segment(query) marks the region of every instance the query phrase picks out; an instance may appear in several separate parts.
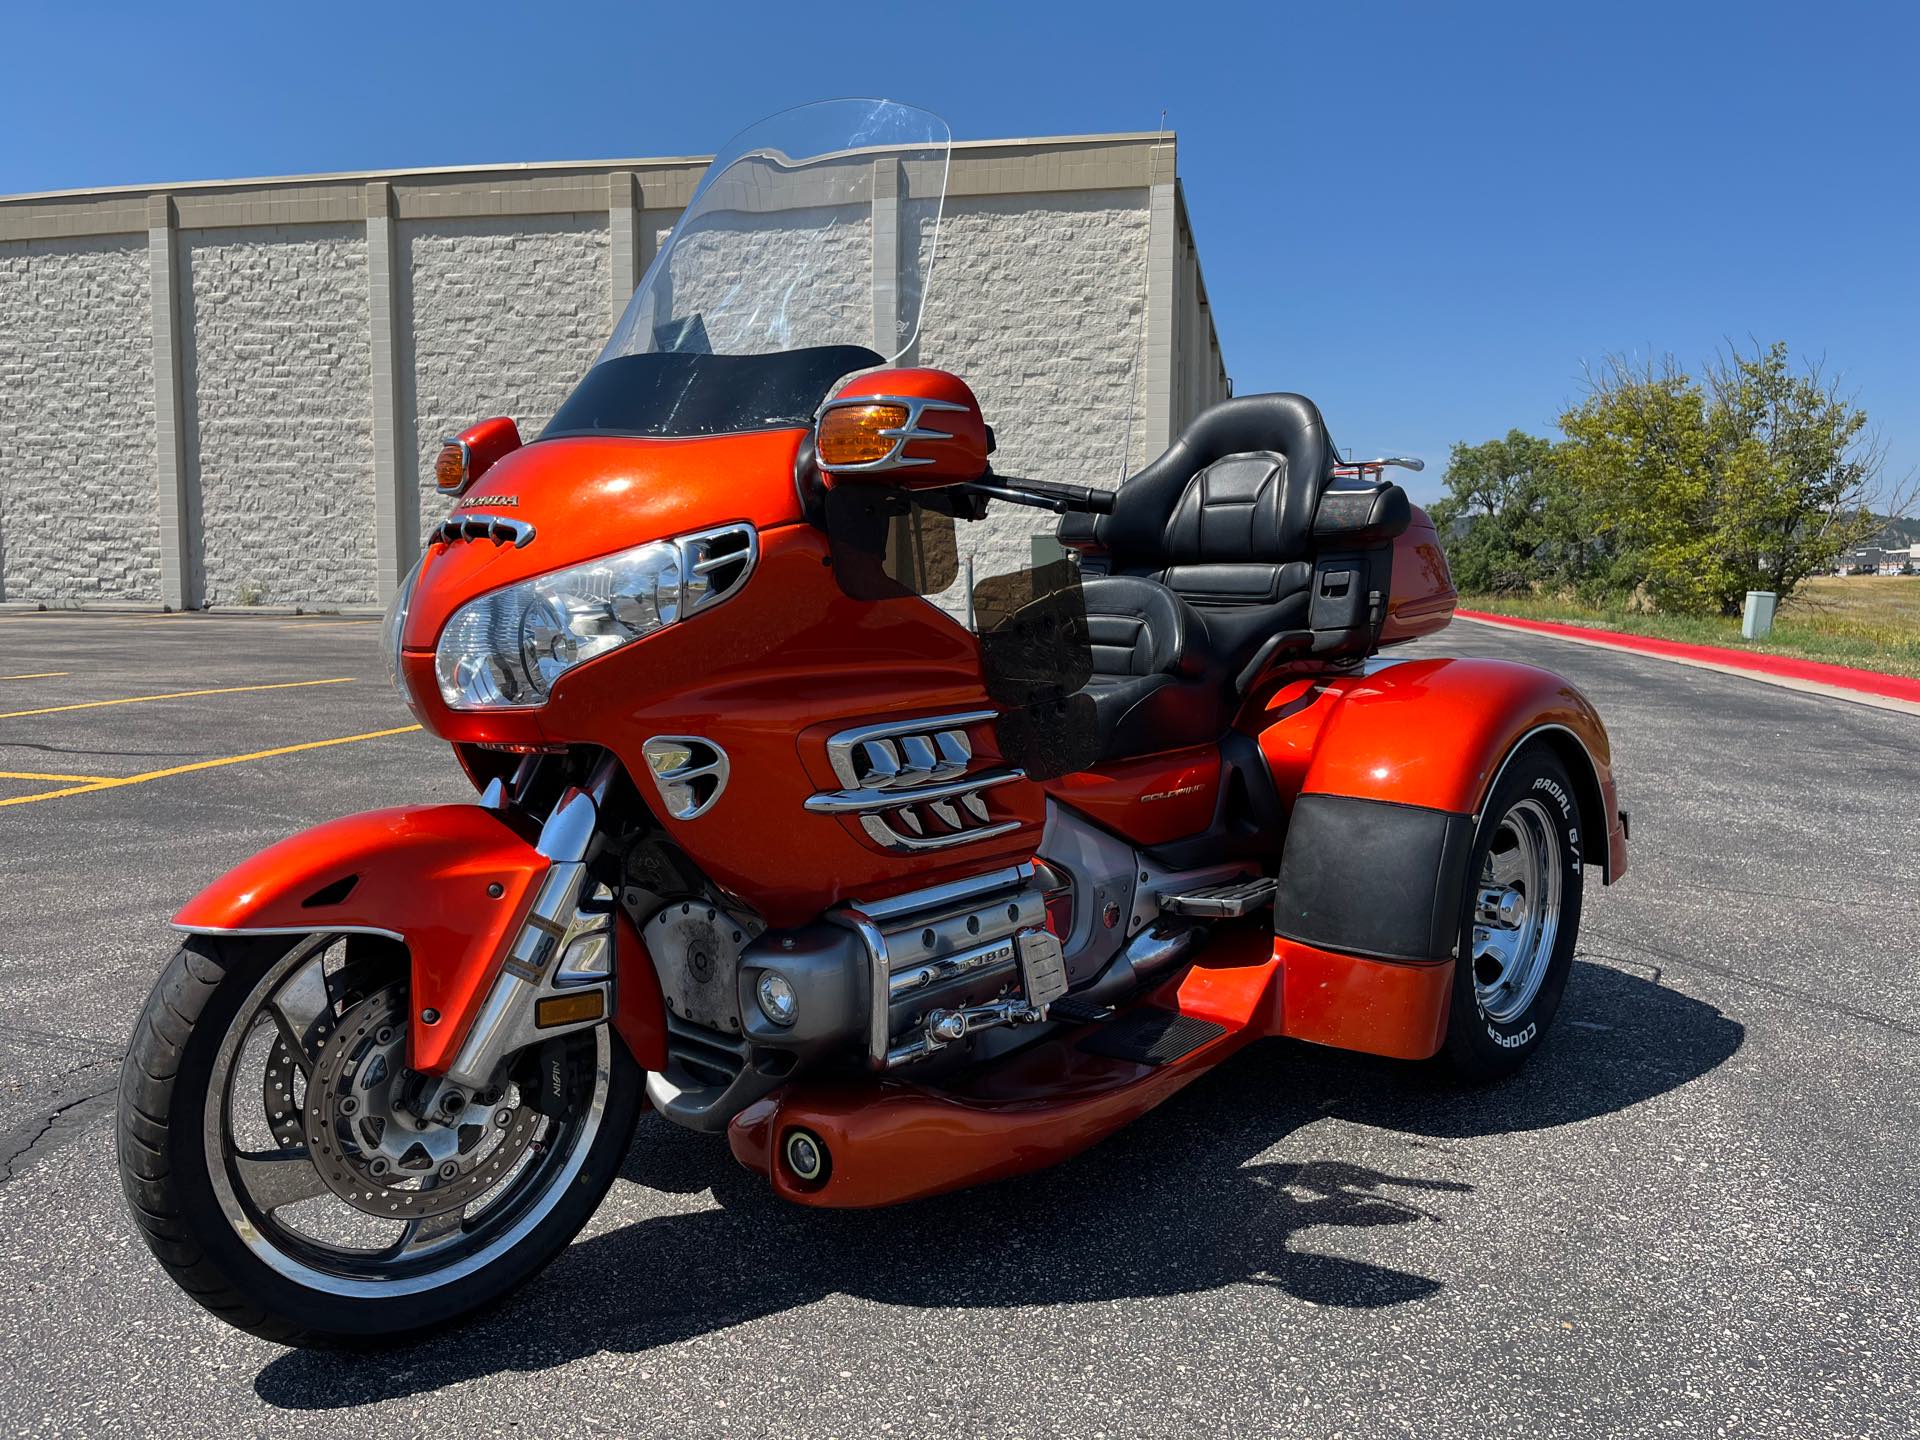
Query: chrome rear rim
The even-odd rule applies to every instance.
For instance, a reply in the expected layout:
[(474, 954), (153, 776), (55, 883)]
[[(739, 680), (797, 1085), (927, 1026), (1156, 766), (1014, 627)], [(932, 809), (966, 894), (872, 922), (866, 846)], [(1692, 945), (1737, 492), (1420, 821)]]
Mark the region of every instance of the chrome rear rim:
[(1497, 826), (1479, 876), (1473, 914), (1471, 960), (1476, 1002), (1487, 1019), (1497, 1024), (1509, 1024), (1526, 1012), (1538, 995), (1550, 966), (1559, 930), (1562, 906), (1563, 866), (1560, 835), (1552, 817), (1539, 800), (1528, 798), (1515, 802)]
[(262, 977), (242, 1004), (216, 1055), (204, 1105), (203, 1138), (208, 1173), (223, 1214), (247, 1248), (272, 1269), (303, 1286), (344, 1297), (385, 1298), (428, 1291), (473, 1274), (511, 1250), (551, 1213), (584, 1163), (603, 1118), (611, 1077), (611, 1044), (605, 1025), (555, 1043), (567, 1104), (558, 1117), (537, 1112), (530, 1103), (539, 1087), (508, 1082), (498, 1093), (470, 1097), (440, 1123), (423, 1123), (404, 1109), (400, 1077), (408, 1009), (404, 976), (346, 959), (339, 935), (304, 937)]

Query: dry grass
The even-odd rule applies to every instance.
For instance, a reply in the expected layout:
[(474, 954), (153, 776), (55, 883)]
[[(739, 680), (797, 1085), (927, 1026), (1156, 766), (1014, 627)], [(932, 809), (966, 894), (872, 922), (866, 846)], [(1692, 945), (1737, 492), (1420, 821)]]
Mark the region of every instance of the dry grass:
[(1781, 610), (1770, 638), (1753, 643), (1743, 639), (1737, 618), (1671, 616), (1639, 613), (1544, 597), (1462, 596), (1462, 608), (1584, 625), (1671, 640), (1791, 656), (1920, 678), (1920, 577), (1820, 577), (1809, 581)]

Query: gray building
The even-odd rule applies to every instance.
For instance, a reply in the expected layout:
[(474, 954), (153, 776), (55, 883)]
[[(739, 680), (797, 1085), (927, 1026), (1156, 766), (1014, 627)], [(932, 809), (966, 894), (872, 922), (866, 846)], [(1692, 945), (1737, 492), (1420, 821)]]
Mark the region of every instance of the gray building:
[[(0, 605), (176, 608), (274, 606), (353, 610), (382, 605), (445, 508), (430, 471), (442, 437), (484, 415), (510, 414), (533, 436), (584, 372), (699, 179), (704, 160), (680, 158), (366, 173), (136, 187), (0, 198)], [(940, 252), (919, 342), (919, 362), (957, 371), (973, 384), (1001, 443), (996, 463), (1008, 473), (1107, 485), (1160, 450), (1187, 419), (1230, 389), (1177, 176), (1172, 135), (1125, 134), (964, 143), (954, 148)], [(974, 531), (984, 567), (1026, 557), (1036, 513), (997, 514)]]

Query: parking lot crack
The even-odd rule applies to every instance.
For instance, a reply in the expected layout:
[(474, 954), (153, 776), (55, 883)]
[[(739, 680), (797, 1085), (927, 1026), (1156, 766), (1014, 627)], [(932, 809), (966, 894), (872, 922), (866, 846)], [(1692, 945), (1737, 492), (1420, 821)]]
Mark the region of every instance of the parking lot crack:
[(118, 1077), (118, 1058), (101, 1058), (84, 1062), (67, 1073), (74, 1079), (33, 1119), (0, 1137), (0, 1186), (11, 1182), (32, 1164), (83, 1131), (94, 1119), (111, 1114)]

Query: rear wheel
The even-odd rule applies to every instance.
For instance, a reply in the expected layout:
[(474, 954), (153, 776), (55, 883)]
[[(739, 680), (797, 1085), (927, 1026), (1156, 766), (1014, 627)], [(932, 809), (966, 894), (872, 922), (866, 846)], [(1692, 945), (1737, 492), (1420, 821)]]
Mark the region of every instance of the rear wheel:
[(446, 1323), (503, 1297), (552, 1259), (590, 1217), (618, 1171), (638, 1112), (642, 1076), (606, 1025), (523, 1051), (498, 1090), (448, 1097), (404, 1066), (409, 1004), (406, 958), (387, 942), (315, 935), (253, 939), (191, 939), (168, 964), (138, 1024), (122, 1071), (117, 1146), (123, 1187), (144, 1239), (178, 1284), (206, 1308), (238, 1327), (283, 1343), (368, 1342)]
[(1533, 743), (1515, 754), (1504, 768), (1481, 813), (1469, 865), (1445, 1054), (1455, 1069), (1470, 1079), (1494, 1079), (1516, 1070), (1540, 1044), (1559, 1007), (1570, 971), (1580, 922), (1582, 895), (1582, 821), (1577, 794), (1564, 765), (1548, 747)]

